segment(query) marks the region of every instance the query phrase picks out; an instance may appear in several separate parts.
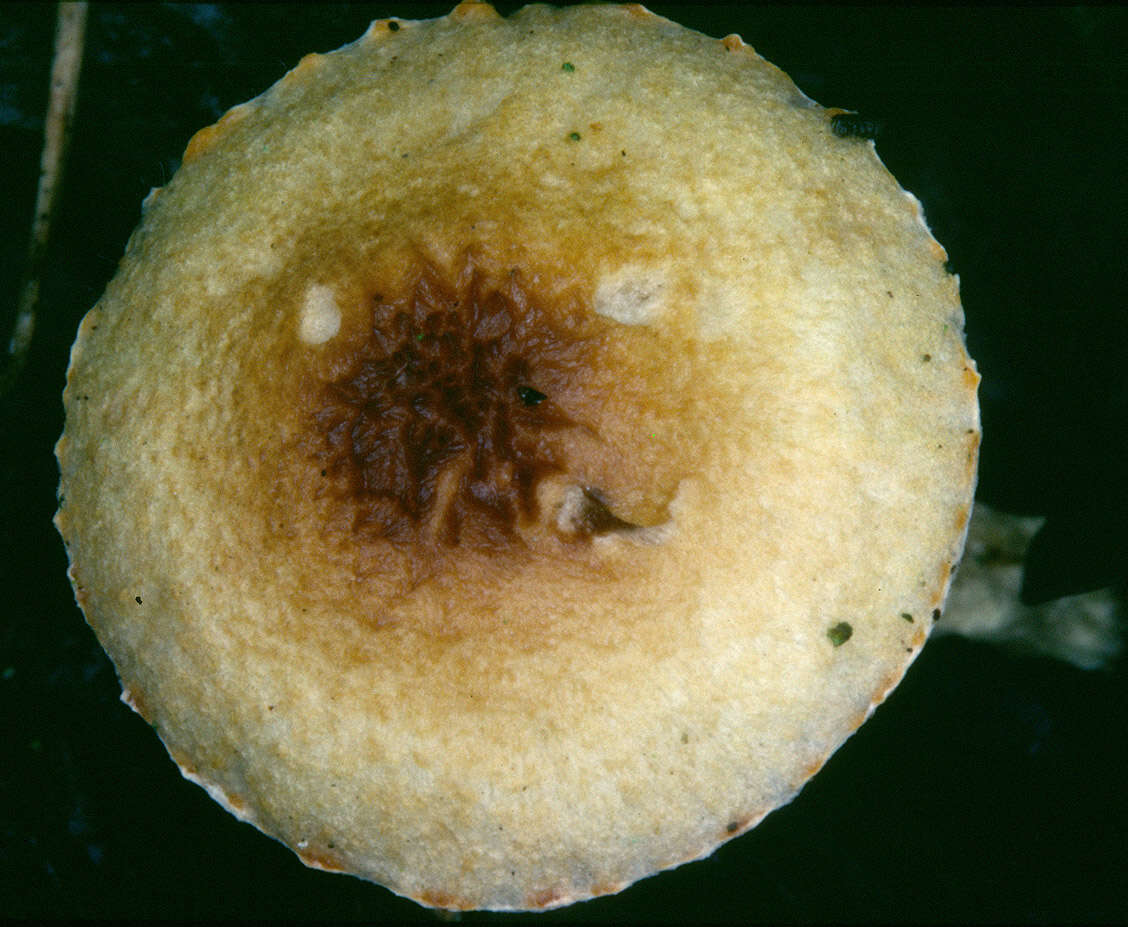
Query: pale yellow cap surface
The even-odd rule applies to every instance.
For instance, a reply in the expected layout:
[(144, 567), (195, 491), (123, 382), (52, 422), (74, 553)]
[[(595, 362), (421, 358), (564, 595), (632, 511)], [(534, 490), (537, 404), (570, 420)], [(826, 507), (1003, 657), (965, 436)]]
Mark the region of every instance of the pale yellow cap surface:
[(117, 275), (81, 326), (68, 378), (59, 517), (78, 600), (120, 673), (126, 700), (151, 723), (186, 776), (315, 867), (352, 872), (431, 906), (535, 910), (617, 890), (648, 874), (706, 854), (788, 800), (900, 680), (941, 608), (967, 529), (979, 435), (975, 369), (964, 348), (958, 288), (914, 201), (883, 168), (869, 142), (835, 136), (830, 115), (736, 37), (713, 40), (634, 7), (528, 8), (507, 19), (474, 2), (437, 21), (378, 21), (353, 45), (306, 59), (274, 87), (195, 136), (172, 183), (152, 194)]

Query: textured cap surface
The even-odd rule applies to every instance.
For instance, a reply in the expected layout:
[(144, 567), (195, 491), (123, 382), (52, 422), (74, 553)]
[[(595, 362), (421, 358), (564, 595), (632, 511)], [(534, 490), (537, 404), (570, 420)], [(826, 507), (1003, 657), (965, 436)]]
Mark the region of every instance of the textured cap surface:
[(709, 39), (634, 7), (527, 8), (505, 20), (485, 4), (465, 3), (438, 21), (377, 21), (360, 40), (328, 55), (310, 55), (272, 88), (193, 137), (176, 177), (150, 196), (117, 275), (81, 325), (68, 376), (59, 523), (78, 600), (121, 675), (125, 699), (152, 724), (181, 770), (235, 814), (290, 845), (308, 865), (354, 873), (437, 908), (537, 909), (615, 891), (648, 874), (706, 854), (788, 800), (900, 680), (941, 608), (967, 527), (979, 437), (975, 371), (963, 345), (958, 287), (915, 202), (882, 167), (870, 142), (835, 134), (831, 116), (737, 38)]

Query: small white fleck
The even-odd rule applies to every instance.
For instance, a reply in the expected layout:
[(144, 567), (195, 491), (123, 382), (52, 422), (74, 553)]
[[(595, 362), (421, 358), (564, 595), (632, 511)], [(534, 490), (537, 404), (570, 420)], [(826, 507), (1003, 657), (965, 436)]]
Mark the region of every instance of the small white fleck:
[(597, 287), (594, 298), (594, 309), (599, 314), (628, 325), (644, 324), (657, 318), (664, 308), (664, 280), (653, 272), (639, 269), (625, 272), (601, 281)]
[(312, 284), (306, 292), (300, 316), (300, 336), (303, 341), (312, 345), (322, 344), (333, 338), (339, 331), (341, 323), (341, 312), (331, 288), (321, 284)]

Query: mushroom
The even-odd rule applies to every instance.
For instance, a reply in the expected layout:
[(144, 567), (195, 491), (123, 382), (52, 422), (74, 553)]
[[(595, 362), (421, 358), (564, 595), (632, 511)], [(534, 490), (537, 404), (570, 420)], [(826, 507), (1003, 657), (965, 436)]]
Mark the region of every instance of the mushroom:
[(834, 111), (819, 107), (735, 35), (715, 41), (633, 6), (527, 7), (507, 19), (473, 1), (436, 21), (378, 20), (358, 41), (327, 55), (310, 55), (273, 87), (194, 136), (171, 183), (151, 193), (116, 277), (80, 326), (67, 377), (58, 518), (78, 602), (120, 674), (124, 700), (151, 724), (182, 772), (232, 813), (291, 847), (308, 866), (356, 874), (429, 906), (450, 909), (540, 910), (607, 893), (712, 851), (788, 801), (901, 680), (941, 610), (968, 525), (979, 436), (975, 369), (964, 348), (958, 286), (914, 199), (883, 168), (869, 139), (833, 130)]

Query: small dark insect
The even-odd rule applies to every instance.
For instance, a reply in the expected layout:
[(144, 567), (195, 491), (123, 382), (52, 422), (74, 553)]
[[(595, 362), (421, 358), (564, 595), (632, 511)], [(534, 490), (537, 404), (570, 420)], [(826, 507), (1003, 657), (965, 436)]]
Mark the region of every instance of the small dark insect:
[(840, 113), (833, 116), (831, 120), (831, 128), (835, 135), (842, 138), (853, 138), (876, 139), (881, 129), (881, 125), (878, 121), (864, 118), (859, 113)]
[(518, 395), (524, 405), (530, 407), (535, 406), (547, 399), (547, 396), (534, 388), (526, 386), (518, 386), (517, 391)]

